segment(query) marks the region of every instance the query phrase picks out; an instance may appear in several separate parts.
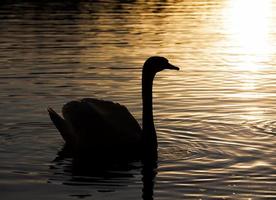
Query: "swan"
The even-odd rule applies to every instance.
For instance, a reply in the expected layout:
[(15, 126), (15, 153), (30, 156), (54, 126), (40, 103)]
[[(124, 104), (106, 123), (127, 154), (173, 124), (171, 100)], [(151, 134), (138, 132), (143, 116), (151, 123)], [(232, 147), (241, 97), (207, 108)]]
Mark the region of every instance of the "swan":
[(107, 159), (138, 159), (144, 156), (151, 157), (157, 157), (157, 137), (153, 120), (152, 94), (153, 80), (157, 72), (167, 69), (174, 70), (179, 70), (179, 68), (169, 63), (166, 58), (158, 56), (152, 56), (145, 61), (142, 71), (142, 100), (143, 106), (142, 123), (143, 129), (141, 127), (126, 107), (118, 103), (92, 98), (86, 98), (76, 101), (72, 101), (63, 105), (62, 112), (63, 118), (55, 112), (52, 108), (48, 107), (48, 112), (51, 120), (60, 133), (65, 142), (65, 146), (73, 151), (75, 156), (80, 156)]

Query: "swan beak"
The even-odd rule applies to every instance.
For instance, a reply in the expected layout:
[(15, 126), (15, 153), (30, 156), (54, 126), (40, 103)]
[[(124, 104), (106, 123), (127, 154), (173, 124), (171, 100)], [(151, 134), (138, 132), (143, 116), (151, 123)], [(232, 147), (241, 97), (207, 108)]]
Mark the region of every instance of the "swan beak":
[(177, 67), (169, 63), (168, 64), (165, 68), (167, 69), (174, 70), (179, 70), (179, 67)]

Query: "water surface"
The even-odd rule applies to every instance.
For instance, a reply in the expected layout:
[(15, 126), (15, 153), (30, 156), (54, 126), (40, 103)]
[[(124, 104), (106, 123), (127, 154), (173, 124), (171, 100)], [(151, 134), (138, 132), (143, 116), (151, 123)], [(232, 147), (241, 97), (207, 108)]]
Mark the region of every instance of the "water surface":
[(163, 55), (182, 69), (178, 72), (161, 72), (156, 78), (154, 85), (154, 113), (159, 145), (159, 161), (154, 180), (153, 199), (276, 199), (276, 62), (276, 18), (275, 14), (276, 0), (239, 1), (235, 0), (140, 1), (75, 1), (69, 2), (53, 1), (46, 2), (16, 1), (0, 3), (0, 114), (0, 194), (2, 199), (28, 199), (32, 198), (49, 199), (141, 199), (143, 192), (143, 176), (140, 162), (132, 163), (129, 168), (87, 175), (75, 175), (71, 173), (72, 164), (70, 159), (54, 161), (63, 144), (61, 137), (51, 123), (46, 111), (48, 105), (59, 111), (63, 104), (71, 100), (86, 97), (96, 97), (120, 102), (126, 106), (141, 123), (141, 67), (145, 59), (152, 55)]

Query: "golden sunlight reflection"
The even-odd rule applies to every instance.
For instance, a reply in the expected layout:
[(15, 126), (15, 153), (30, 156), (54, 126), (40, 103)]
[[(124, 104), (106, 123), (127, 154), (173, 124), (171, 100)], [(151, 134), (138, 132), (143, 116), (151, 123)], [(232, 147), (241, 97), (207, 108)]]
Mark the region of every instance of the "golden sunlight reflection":
[[(224, 20), (224, 26), (229, 48), (227, 49), (231, 64), (235, 69), (233, 70), (241, 70), (246, 72), (235, 74), (238, 81), (237, 87), (235, 93), (231, 94), (231, 98), (236, 98), (242, 101), (249, 100), (254, 102), (258, 101), (259, 102), (268, 97), (268, 94), (264, 92), (258, 92), (256, 91), (259, 87), (262, 81), (261, 76), (257, 71), (268, 69), (272, 56), (272, 48), (270, 35), (272, 26), (272, 10), (273, 4), (272, 0), (229, 0), (223, 12)], [(259, 106), (254, 103), (250, 103), (245, 110), (243, 108), (243, 113), (240, 117), (246, 120), (256, 120), (261, 118), (264, 114), (264, 110)]]
[(256, 161), (252, 162), (250, 165), (247, 163), (237, 163), (233, 165), (234, 168), (243, 169), (247, 169), (261, 167), (266, 167), (271, 166), (270, 163), (263, 161)]
[(226, 30), (229, 35), (230, 44), (233, 48), (231, 54), (238, 54), (237, 62), (235, 62), (235, 66), (242, 70), (256, 70), (263, 69), (267, 67), (265, 64), (270, 59), (271, 55), (271, 47), (269, 39), (269, 30), (271, 26), (272, 4), (272, 0), (230, 0), (227, 9), (225, 13), (226, 24), (225, 22)]

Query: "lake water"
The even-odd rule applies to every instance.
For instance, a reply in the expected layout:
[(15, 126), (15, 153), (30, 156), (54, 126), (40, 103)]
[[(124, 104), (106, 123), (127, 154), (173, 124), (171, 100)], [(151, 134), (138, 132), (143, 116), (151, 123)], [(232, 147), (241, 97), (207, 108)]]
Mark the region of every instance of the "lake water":
[(4, 1), (0, 3), (0, 157), (0, 196), (2, 200), (26, 199), (142, 199), (144, 184), (141, 166), (138, 162), (128, 169), (115, 170), (93, 175), (75, 175), (71, 173), (72, 163), (70, 159), (54, 161), (63, 145), (63, 140), (49, 119), (46, 109), (49, 105), (59, 112), (63, 104), (71, 100), (86, 97), (95, 97), (119, 102), (127, 106), (141, 124), (141, 67), (146, 58), (153, 55), (161, 55), (167, 57), (172, 63), (181, 67), (181, 71), (165, 71), (157, 75), (154, 84), (154, 114), (159, 144), (159, 158), (152, 190), (154, 199), (276, 199), (276, 8), (276, 0), (218, 0), (118, 1), (107, 0), (103, 1), (37, 1)]

